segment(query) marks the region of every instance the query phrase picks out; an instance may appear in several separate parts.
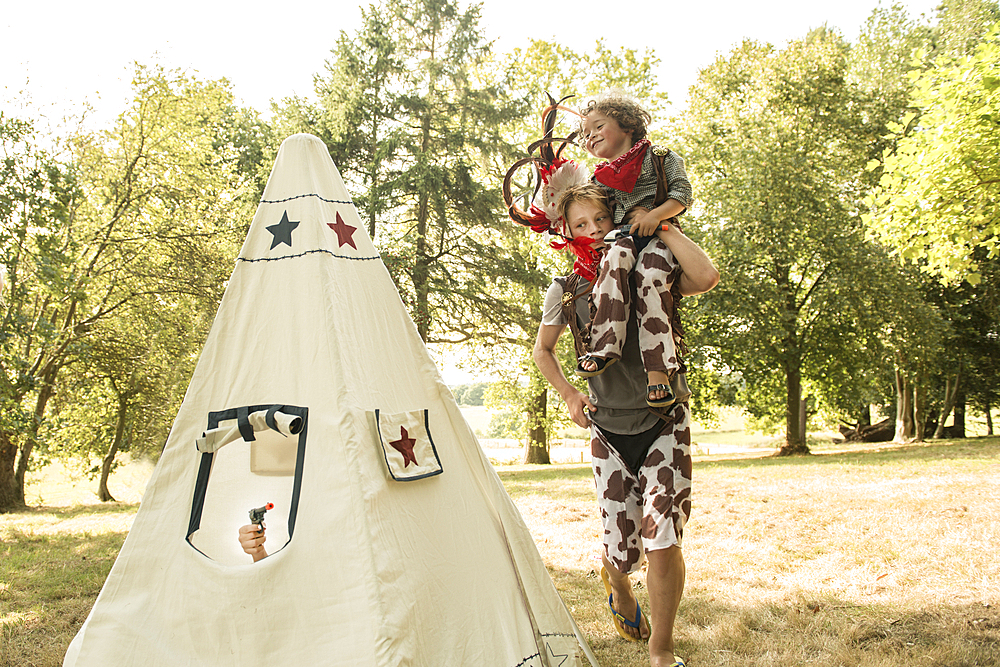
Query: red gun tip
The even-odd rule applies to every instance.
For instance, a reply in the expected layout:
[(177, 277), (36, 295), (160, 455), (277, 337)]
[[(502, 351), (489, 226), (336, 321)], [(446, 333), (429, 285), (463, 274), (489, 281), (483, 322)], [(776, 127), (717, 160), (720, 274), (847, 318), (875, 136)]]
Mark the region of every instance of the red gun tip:
[(266, 510), (270, 510), (273, 509), (274, 505), (275, 504), (268, 502), (265, 507)]

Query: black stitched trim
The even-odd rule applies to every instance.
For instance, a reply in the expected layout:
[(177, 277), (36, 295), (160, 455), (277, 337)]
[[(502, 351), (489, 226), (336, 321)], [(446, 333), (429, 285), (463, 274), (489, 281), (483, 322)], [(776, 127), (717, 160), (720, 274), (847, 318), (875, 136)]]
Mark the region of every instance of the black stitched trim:
[(284, 199), (278, 200), (266, 200), (262, 199), (259, 203), (273, 204), (282, 203), (301, 198), (308, 197), (315, 197), (327, 203), (353, 204), (353, 200), (343, 200), (327, 199), (315, 193), (298, 195)]
[[(536, 658), (540, 658), (540, 653), (535, 653), (524, 658), (521, 662), (513, 667), (522, 667)], [(576, 635), (572, 633), (542, 633), (541, 637), (576, 637)]]
[(238, 257), (237, 261), (250, 263), (272, 261), (276, 261), (301, 257), (309, 254), (322, 253), (327, 254), (335, 258), (345, 259), (359, 261), (364, 261), (381, 260), (380, 255), (363, 257), (357, 257), (337, 254), (331, 251), (324, 249), (316, 249), (293, 255), (278, 257), (267, 257), (252, 259), (242, 257)]

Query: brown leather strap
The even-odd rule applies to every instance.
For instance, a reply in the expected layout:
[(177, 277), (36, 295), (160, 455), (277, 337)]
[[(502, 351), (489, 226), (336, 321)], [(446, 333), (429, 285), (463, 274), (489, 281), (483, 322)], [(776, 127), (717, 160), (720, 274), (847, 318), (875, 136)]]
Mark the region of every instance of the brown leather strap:
[[(652, 162), (657, 180), (656, 193), (654, 199), (654, 208), (659, 206), (668, 200), (668, 186), (664, 169), (664, 161), (666, 156), (670, 154), (670, 149), (660, 149), (660, 147), (652, 146)], [(681, 228), (679, 218), (675, 216), (667, 220), (680, 230)]]
[(652, 162), (657, 179), (657, 183), (656, 194), (654, 200), (654, 208), (664, 203), (667, 199), (667, 188), (666, 179), (664, 173), (664, 160), (667, 154), (669, 154), (669, 149), (664, 153), (657, 152), (656, 147), (650, 147), (653, 152), (652, 157)]
[(585, 291), (577, 293), (577, 289), (581, 278), (578, 274), (573, 273), (566, 277), (562, 299), (562, 312), (569, 325), (573, 338), (577, 359), (589, 353), (590, 331), (590, 326), (589, 322), (584, 325), (585, 329), (581, 328), (576, 309), (576, 301), (581, 297), (589, 295), (593, 289), (593, 284)]

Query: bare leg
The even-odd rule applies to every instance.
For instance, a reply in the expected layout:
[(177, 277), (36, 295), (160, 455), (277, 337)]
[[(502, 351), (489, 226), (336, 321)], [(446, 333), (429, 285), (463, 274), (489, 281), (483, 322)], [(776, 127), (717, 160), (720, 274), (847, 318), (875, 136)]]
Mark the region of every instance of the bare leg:
[[(613, 589), (612, 602), (614, 609), (634, 624), (637, 602), (633, 592), (629, 576), (618, 571), (607, 559), (606, 554), (602, 559), (604, 567), (608, 574)], [(624, 624), (623, 628), (625, 632), (634, 637), (646, 640), (649, 636), (649, 626), (644, 614), (640, 627), (636, 629)]]
[(647, 584), (650, 600), (651, 633), (649, 641), (650, 661), (651, 667), (668, 667), (675, 662), (673, 634), (674, 625), (684, 586), (686, 569), (681, 549), (675, 545), (668, 548), (646, 552), (648, 564), (647, 575)]

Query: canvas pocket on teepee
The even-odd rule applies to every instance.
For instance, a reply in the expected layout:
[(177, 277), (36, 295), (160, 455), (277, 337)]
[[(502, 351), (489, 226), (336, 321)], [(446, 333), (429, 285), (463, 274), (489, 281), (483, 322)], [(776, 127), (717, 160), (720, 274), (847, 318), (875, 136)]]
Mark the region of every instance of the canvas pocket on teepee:
[(421, 410), (390, 414), (376, 410), (374, 414), (381, 445), (388, 470), (393, 479), (399, 481), (413, 481), (440, 474), (443, 469), (430, 433), (427, 410)]

